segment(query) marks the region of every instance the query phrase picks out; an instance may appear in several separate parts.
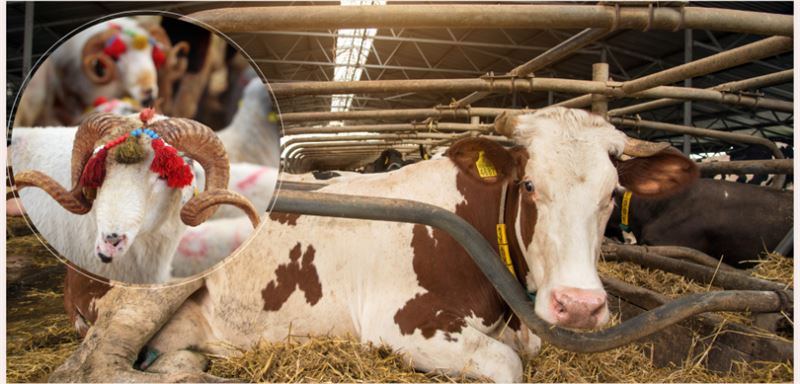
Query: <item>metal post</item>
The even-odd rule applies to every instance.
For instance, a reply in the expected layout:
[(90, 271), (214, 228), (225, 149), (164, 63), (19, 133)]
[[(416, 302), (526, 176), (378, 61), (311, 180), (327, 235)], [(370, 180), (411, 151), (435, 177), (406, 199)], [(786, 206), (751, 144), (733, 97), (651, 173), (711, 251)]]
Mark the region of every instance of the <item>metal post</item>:
[[(692, 61), (693, 51), (693, 36), (691, 28), (684, 31), (684, 63), (688, 63)], [(683, 103), (683, 125), (688, 126), (692, 126), (692, 101), (688, 100)], [(691, 152), (691, 145), (690, 136), (684, 133), (683, 140), (683, 152), (687, 157)], [(684, 86), (688, 88), (692, 88), (692, 78), (688, 78), (684, 80)]]
[(29, 74), (32, 64), (32, 41), (33, 37), (34, 3), (32, 0), (25, 3), (24, 29), (23, 46), (23, 53), (22, 74), (23, 78)]
[[(601, 116), (605, 119), (607, 119), (608, 105), (608, 98), (602, 94), (592, 94), (592, 112)], [(595, 63), (592, 67), (592, 77), (593, 81), (606, 83), (609, 78), (609, 65), (606, 63)]]

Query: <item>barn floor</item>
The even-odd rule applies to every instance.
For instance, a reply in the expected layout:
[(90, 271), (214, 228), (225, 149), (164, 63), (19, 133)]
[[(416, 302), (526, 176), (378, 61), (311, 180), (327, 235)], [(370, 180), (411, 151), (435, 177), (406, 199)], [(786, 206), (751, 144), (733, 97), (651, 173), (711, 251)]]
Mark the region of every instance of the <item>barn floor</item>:
[[(79, 344), (63, 310), (62, 295), (63, 267), (27, 227), (22, 219), (7, 217), (7, 269), (10, 283), (7, 287), (7, 382), (42, 382)], [(465, 377), (453, 377), (415, 372), (388, 348), (377, 346), (363, 346), (352, 339), (292, 337), (283, 342), (266, 344), (235, 358), (213, 357), (210, 372), (218, 376), (252, 382), (268, 381), (273, 382), (367, 381), (372, 382), (437, 382), (465, 381)], [(740, 364), (731, 373), (721, 374), (704, 369), (702, 358), (689, 359), (681, 365), (659, 368), (653, 365), (650, 346), (635, 344), (599, 354), (582, 354), (563, 351), (545, 344), (540, 355), (526, 362), (525, 379), (531, 382), (790, 382), (793, 378), (793, 365), (784, 363)], [(784, 271), (782, 280), (790, 282), (791, 260), (771, 259), (755, 272), (763, 277), (775, 277), (775, 271)], [(608, 265), (601, 265), (601, 270), (618, 278), (641, 276), (635, 266)], [(690, 284), (673, 275), (667, 282), (655, 285), (673, 287)]]

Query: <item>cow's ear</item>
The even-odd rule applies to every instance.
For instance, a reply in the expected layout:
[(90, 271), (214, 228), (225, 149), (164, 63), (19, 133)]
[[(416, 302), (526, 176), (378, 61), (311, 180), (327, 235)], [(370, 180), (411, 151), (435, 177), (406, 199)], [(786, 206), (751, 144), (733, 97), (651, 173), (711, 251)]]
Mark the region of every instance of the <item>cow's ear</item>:
[(645, 197), (665, 197), (681, 191), (693, 183), (700, 174), (696, 164), (675, 148), (669, 147), (651, 156), (635, 158), (623, 161), (615, 161), (618, 172), (620, 184), (637, 195)]
[(459, 141), (452, 145), (447, 151), (445, 155), (458, 167), (461, 173), (476, 181), (487, 184), (494, 184), (507, 181), (514, 176), (515, 160), (510, 151), (499, 144), (484, 138), (467, 138)]

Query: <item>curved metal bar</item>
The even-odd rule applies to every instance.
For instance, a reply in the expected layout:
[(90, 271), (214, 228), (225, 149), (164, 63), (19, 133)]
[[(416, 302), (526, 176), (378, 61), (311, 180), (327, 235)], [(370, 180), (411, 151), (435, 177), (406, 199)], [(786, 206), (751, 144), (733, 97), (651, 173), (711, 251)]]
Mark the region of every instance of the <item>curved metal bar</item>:
[(563, 349), (582, 352), (599, 352), (622, 346), (663, 329), (670, 325), (697, 314), (712, 311), (735, 311), (772, 312), (784, 309), (788, 304), (787, 294), (779, 292), (757, 291), (727, 291), (688, 295), (626, 321), (614, 327), (591, 333), (576, 332), (547, 323), (534, 313), (534, 308), (524, 289), (508, 271), (492, 247), (475, 228), (458, 216), (444, 209), (428, 204), (406, 200), (309, 192), (279, 190), (274, 201), (274, 211), (279, 212), (386, 221), (393, 221), (428, 225), (445, 231), (462, 245), (513, 311), (541, 339)]

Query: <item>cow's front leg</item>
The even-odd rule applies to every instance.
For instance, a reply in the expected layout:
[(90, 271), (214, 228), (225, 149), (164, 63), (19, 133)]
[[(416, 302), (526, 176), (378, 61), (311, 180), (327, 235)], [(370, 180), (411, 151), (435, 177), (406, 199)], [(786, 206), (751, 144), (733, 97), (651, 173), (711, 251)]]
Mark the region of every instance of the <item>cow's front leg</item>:
[(203, 281), (195, 281), (177, 286), (154, 289), (114, 287), (97, 303), (99, 311), (97, 320), (79, 347), (50, 377), (50, 381), (63, 382), (74, 382), (97, 381), (108, 382), (137, 381), (154, 382), (177, 381), (213, 381), (217, 379), (201, 372), (158, 375), (134, 370), (133, 365), (139, 352), (154, 335), (192, 293), (202, 286)]
[(455, 377), (463, 375), (475, 378), (487, 378), (499, 383), (522, 381), (522, 363), (518, 354), (509, 346), (500, 341), (467, 325), (460, 333), (445, 333), (438, 331), (430, 338), (423, 338), (419, 332), (409, 336), (401, 336), (392, 343), (392, 347), (399, 352), (417, 368), (426, 371), (433, 371), (442, 372)]

